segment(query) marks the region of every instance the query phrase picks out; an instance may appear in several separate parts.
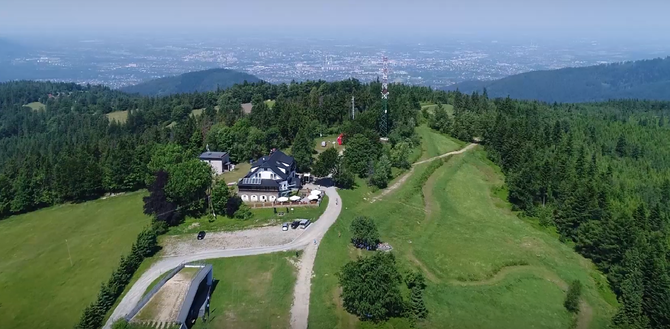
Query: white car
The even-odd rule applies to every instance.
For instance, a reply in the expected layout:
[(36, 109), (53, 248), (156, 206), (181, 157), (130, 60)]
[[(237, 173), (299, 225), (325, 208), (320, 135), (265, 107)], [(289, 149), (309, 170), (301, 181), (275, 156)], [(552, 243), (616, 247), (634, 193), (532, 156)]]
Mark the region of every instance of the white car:
[(283, 223), (282, 226), (282, 231), (288, 231), (289, 229), (289, 224), (287, 223)]

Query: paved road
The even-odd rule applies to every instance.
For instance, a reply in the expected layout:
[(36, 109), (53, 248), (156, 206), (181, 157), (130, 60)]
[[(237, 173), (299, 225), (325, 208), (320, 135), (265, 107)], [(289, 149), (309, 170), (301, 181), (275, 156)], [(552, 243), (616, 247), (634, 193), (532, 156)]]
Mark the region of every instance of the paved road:
[[(184, 256), (166, 257), (152, 265), (138, 280), (131, 288), (118, 305), (103, 328), (110, 329), (113, 322), (129, 313), (138, 303), (149, 285), (164, 273), (184, 263), (207, 259), (255, 255), (286, 251), (303, 249), (315, 240), (320, 241), (323, 236), (339, 216), (342, 206), (341, 202), (336, 202), (340, 199), (339, 195), (334, 187), (324, 189), (329, 198), (329, 202), (325, 211), (318, 220), (307, 228), (305, 232), (293, 241), (287, 244), (277, 246), (239, 249), (228, 249), (222, 250), (216, 249), (208, 250)], [(307, 309), (308, 311), (309, 303), (309, 287), (307, 287)], [(307, 319), (305, 315), (304, 323), (306, 328)]]

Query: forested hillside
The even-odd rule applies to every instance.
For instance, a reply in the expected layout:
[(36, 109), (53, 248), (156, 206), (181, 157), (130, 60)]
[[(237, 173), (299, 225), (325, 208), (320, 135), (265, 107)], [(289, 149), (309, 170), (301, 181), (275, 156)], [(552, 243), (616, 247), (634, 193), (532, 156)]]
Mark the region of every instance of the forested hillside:
[[(180, 159), (193, 159), (209, 145), (212, 150), (230, 151), (232, 161), (240, 162), (258, 158), (273, 148), (285, 148), (293, 145), (296, 136), (304, 141), (301, 145), (309, 145), (300, 156), (298, 147), (293, 150), (293, 155), (302, 157), (305, 169), (310, 168), (312, 139), (321, 133), (346, 131), (349, 135), (362, 134), (364, 146), (376, 151), (357, 162), (366, 161), (371, 154), (378, 158), (382, 150), (376, 130), (380, 110), (379, 83), (362, 84), (354, 79), (335, 83), (315, 82), (275, 85), (263, 83), (237, 85), (224, 91), (175, 95), (155, 98), (134, 96), (102, 87), (60, 83), (14, 82), (0, 84), (0, 218), (63, 202), (78, 202), (98, 197), (108, 192), (122, 192), (146, 187), (155, 171), (168, 165), (161, 158)], [(418, 111), (419, 99), (430, 97), (431, 89), (419, 87), (393, 86), (397, 97), (392, 103), (397, 109), (390, 119), (393, 141), (400, 141), (403, 135), (413, 135), (414, 119), (412, 114)], [(355, 122), (347, 121), (351, 111), (347, 103), (353, 93), (361, 112)], [(123, 124), (108, 120), (105, 113), (128, 111), (127, 123)], [(241, 103), (254, 102), (253, 112), (247, 116), (242, 113)], [(197, 196), (184, 195), (179, 204), (192, 204)], [(275, 106), (271, 109), (264, 103), (265, 99), (276, 99)], [(35, 102), (41, 102), (46, 108), (24, 106)], [(192, 115), (193, 109), (204, 109), (201, 115)]]
[(130, 93), (137, 93), (148, 96), (163, 96), (182, 93), (205, 92), (228, 88), (236, 84), (240, 84), (244, 82), (252, 83), (261, 81), (257, 77), (243, 72), (225, 69), (210, 69), (208, 70), (186, 73), (176, 76), (166, 77), (148, 81), (135, 85), (121, 88), (122, 91)]
[[(390, 165), (407, 168), (408, 150), (416, 146), (415, 126), (425, 120), (433, 128), (468, 142), (474, 137), (482, 137), (490, 158), (503, 168), (510, 201), (527, 216), (537, 218), (542, 225), (555, 228), (563, 240), (573, 242), (578, 252), (592, 259), (607, 276), (622, 305), (613, 322), (618, 328), (666, 328), (670, 323), (670, 278), (668, 274), (668, 218), (670, 207), (670, 102), (624, 100), (601, 103), (548, 105), (544, 103), (506, 99), (490, 100), (486, 94), (469, 95), (391, 84), (389, 144), (379, 143), (380, 83), (362, 84), (354, 79), (331, 83), (321, 81), (274, 85), (262, 82), (237, 85), (225, 90), (158, 97), (139, 97), (102, 87), (55, 83), (15, 82), (0, 84), (0, 218), (67, 201), (79, 202), (109, 193), (145, 188), (156, 171), (168, 167), (170, 160), (181, 159), (172, 176), (187, 177), (199, 164), (192, 161), (207, 143), (214, 150), (228, 151), (235, 163), (257, 158), (271, 149), (292, 146), (292, 152), (305, 171), (311, 169), (313, 137), (323, 134), (344, 132), (347, 148), (341, 162), (323, 171), (335, 173), (336, 183), (352, 182), (351, 174), (370, 178), (369, 183), (383, 188), (390, 174)], [(187, 211), (196, 211), (204, 205), (200, 196), (184, 193), (173, 197)], [(441, 105), (432, 112), (421, 110), (420, 101), (454, 105), (453, 116)], [(108, 122), (106, 112), (128, 111), (127, 123)], [(350, 120), (349, 101), (354, 94), (358, 112), (355, 120)], [(252, 113), (244, 115), (240, 103), (254, 102)], [(266, 99), (277, 100), (273, 108), (266, 106)], [(322, 170), (321, 156), (313, 166)], [(200, 115), (191, 114), (193, 109), (204, 109)], [(38, 101), (46, 107), (33, 106)]]
[(605, 101), (611, 99), (639, 99), (670, 100), (670, 57), (663, 59), (657, 59), (574, 68), (567, 68), (555, 70), (529, 72), (515, 75), (493, 81), (469, 81), (450, 86), (450, 90), (458, 90), (468, 94), (474, 91), (482, 92), (485, 87), (491, 97), (505, 97), (509, 96), (516, 99), (538, 100), (548, 102), (584, 102)]
[(667, 118), (670, 114), (670, 103), (649, 101), (612, 101), (603, 103), (557, 105), (501, 99), (492, 102), (484, 95), (474, 94), (470, 96), (457, 93), (450, 96), (455, 108), (453, 120), (440, 107), (430, 118), (430, 124), (435, 128), (466, 139), (476, 136), (483, 136), (490, 157), (504, 169), (510, 202), (527, 215), (537, 218), (542, 225), (555, 227), (563, 240), (574, 242), (577, 251), (589, 258), (606, 274), (622, 306), (612, 321), (617, 328), (667, 328), (670, 324), (670, 283), (668, 256), (670, 197), (670, 131)]

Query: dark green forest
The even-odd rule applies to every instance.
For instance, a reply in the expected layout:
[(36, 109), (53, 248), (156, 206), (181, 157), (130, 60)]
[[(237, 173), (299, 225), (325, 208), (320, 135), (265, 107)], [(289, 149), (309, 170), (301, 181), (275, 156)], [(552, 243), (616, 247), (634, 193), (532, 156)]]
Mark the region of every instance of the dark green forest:
[[(258, 158), (273, 148), (286, 148), (302, 137), (302, 145), (313, 145), (312, 139), (320, 133), (345, 131), (350, 136), (360, 135), (361, 146), (374, 151), (357, 160), (352, 152), (352, 163), (361, 164), (371, 154), (375, 159), (383, 152), (377, 131), (380, 108), (379, 83), (362, 84), (354, 79), (335, 83), (312, 82), (272, 85), (263, 82), (239, 84), (224, 91), (173, 95), (164, 97), (141, 97), (98, 86), (82, 86), (74, 84), (23, 81), (0, 84), (0, 218), (64, 202), (81, 202), (99, 197), (104, 194), (135, 190), (145, 187), (153, 181), (155, 171), (173, 169), (169, 174), (174, 176), (189, 168), (188, 159), (193, 159), (209, 145), (210, 149), (230, 152), (232, 161), (240, 162)], [(392, 105), (407, 110), (395, 112), (390, 119), (394, 143), (414, 135), (414, 113), (418, 113), (419, 100), (431, 96), (430, 88), (394, 86), (397, 96)], [(105, 114), (114, 111), (129, 111), (127, 122), (123, 124), (108, 120)], [(350, 112), (347, 101), (355, 94), (360, 112), (355, 121), (348, 120)], [(240, 103), (253, 102), (255, 107), (250, 115), (244, 116)], [(311, 159), (311, 154), (298, 154), (312, 149), (296, 147), (293, 156)], [(46, 105), (46, 110), (35, 110), (23, 105), (38, 101)], [(179, 200), (185, 205), (198, 201), (174, 195), (170, 198)], [(264, 104), (264, 99), (275, 99), (277, 104), (271, 109)], [(197, 118), (190, 111), (205, 108)], [(302, 165), (304, 170), (310, 169), (308, 163)], [(364, 169), (359, 175), (367, 176)]]
[[(326, 152), (314, 162), (314, 170), (333, 173), (337, 184), (351, 186), (354, 174), (369, 179), (369, 184), (385, 187), (391, 166), (407, 168), (407, 150), (419, 146), (414, 128), (421, 123), (465, 141), (481, 137), (491, 160), (500, 165), (505, 175), (508, 198), (515, 208), (547, 227), (554, 227), (562, 239), (596, 264), (608, 278), (622, 305), (612, 321), (617, 328), (667, 328), (670, 324), (670, 278), (668, 271), (668, 216), (670, 212), (670, 102), (626, 100), (579, 104), (555, 104), (488, 97), (487, 93), (469, 95), (394, 84), (390, 85), (389, 143), (379, 143), (380, 82), (364, 84), (354, 79), (330, 83), (318, 81), (273, 85), (264, 82), (239, 84), (224, 90), (157, 97), (141, 97), (98, 86), (23, 81), (0, 84), (0, 218), (64, 202), (79, 202), (99, 197), (105, 193), (128, 191), (163, 184), (171, 202), (196, 215), (205, 205), (201, 198), (204, 192), (190, 193), (187, 186), (176, 186), (164, 175), (157, 181), (154, 173), (164, 171), (171, 177), (207, 176), (193, 160), (208, 144), (212, 150), (228, 151), (235, 163), (257, 158), (272, 149), (293, 146), (293, 156), (303, 159), (302, 170), (310, 170), (309, 148), (294, 146), (313, 145), (313, 139), (320, 134), (344, 132), (347, 149), (342, 158)], [(453, 116), (440, 105), (431, 113), (421, 110), (420, 101), (454, 105)], [(124, 110), (130, 111), (126, 124), (110, 122), (104, 114)], [(356, 120), (350, 120), (350, 96), (356, 96)], [(38, 101), (46, 104), (46, 110), (34, 110), (23, 105)], [(250, 115), (243, 114), (240, 103), (255, 103)], [(266, 107), (265, 99), (277, 100), (273, 108)], [(201, 115), (193, 116), (191, 110), (205, 108)], [(326, 157), (332, 157), (337, 163), (328, 167)]]
[(509, 201), (526, 216), (534, 217), (544, 226), (555, 227), (562, 240), (572, 244), (579, 253), (592, 260), (607, 277), (621, 304), (620, 309), (612, 321), (616, 328), (668, 328), (670, 324), (670, 280), (668, 264), (668, 244), (670, 200), (670, 131), (667, 118), (670, 114), (670, 102), (622, 100), (599, 103), (550, 105), (544, 103), (506, 99), (489, 100), (486, 95), (452, 93), (449, 100), (454, 104), (454, 116), (451, 120), (441, 108), (429, 117), (429, 124), (434, 128), (461, 138), (483, 137), (490, 158), (501, 166), (505, 175)]
[(639, 61), (599, 65), (593, 66), (542, 71), (536, 71), (518, 74), (492, 81), (471, 81), (459, 83), (448, 88), (452, 90), (459, 90), (466, 93), (470, 93), (474, 91), (481, 92), (485, 88), (491, 97), (505, 97), (509, 96), (516, 99), (537, 100), (548, 102), (570, 102), (568, 103), (603, 101), (611, 99), (635, 99), (670, 100), (670, 57), (663, 59), (643, 60)]
[(146, 81), (139, 84), (121, 88), (120, 90), (129, 93), (137, 93), (147, 96), (165, 96), (174, 94), (212, 91), (229, 88), (235, 84), (240, 84), (246, 81), (250, 83), (260, 82), (260, 79), (253, 75), (232, 70), (218, 68), (206, 70), (186, 73), (180, 75), (167, 77)]

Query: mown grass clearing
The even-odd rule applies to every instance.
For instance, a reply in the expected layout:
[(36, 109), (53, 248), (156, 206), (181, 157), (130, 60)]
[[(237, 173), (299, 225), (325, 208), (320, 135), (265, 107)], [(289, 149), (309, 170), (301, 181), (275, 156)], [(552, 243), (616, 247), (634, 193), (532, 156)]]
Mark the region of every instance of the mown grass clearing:
[(401, 188), (373, 203), (369, 203), (369, 192), (363, 183), (357, 190), (340, 192), (345, 209), (321, 242), (315, 265), (311, 299), (309, 327), (326, 327), (395, 328), (407, 326), (406, 319), (396, 319), (377, 325), (357, 321), (342, 308), (336, 274), (345, 262), (365, 253), (350, 246), (349, 225), (355, 216), (366, 215), (375, 219), (383, 240), (393, 245), (401, 271), (422, 270), (429, 282), (425, 297), (430, 314), (420, 327), (435, 328), (569, 328), (576, 319), (563, 307), (565, 283), (578, 278), (584, 285), (583, 298), (589, 305), (580, 321), (592, 328), (606, 327), (614, 308), (605, 301), (611, 299), (611, 292), (602, 286), (602, 276), (588, 262), (550, 234), (536, 229), (499, 204), (507, 205), (491, 193), (503, 183), (497, 168), (487, 160), (483, 151), (475, 149), (452, 157), (426, 180), (425, 173), (431, 164), (420, 164)]
[[(422, 101), (421, 106), (422, 110), (425, 109), (430, 113), (432, 114), (438, 106), (437, 104), (427, 103), (423, 103)], [(453, 105), (447, 104), (442, 104), (443, 108), (446, 110), (449, 115), (453, 116)]]
[(235, 165), (235, 170), (225, 172), (217, 177), (219, 179), (223, 179), (227, 183), (237, 183), (239, 179), (243, 178), (248, 172), (251, 166), (251, 164), (247, 162), (243, 162)]
[(142, 214), (142, 198), (146, 192), (137, 192), (81, 204), (73, 204), (57, 206), (11, 217), (0, 222), (0, 309), (2, 328), (70, 328), (76, 323), (85, 307), (96, 298), (101, 283), (105, 282), (116, 267), (121, 256), (127, 254), (138, 233), (150, 223), (150, 218)]
[(201, 115), (204, 110), (204, 108), (202, 109), (195, 109), (191, 111), (191, 115), (195, 117), (197, 117)]
[(433, 157), (457, 150), (466, 145), (465, 143), (442, 134), (423, 125), (416, 128), (417, 133), (421, 136), (422, 141), (421, 145), (422, 153), (419, 159), (421, 160)]
[(252, 256), (206, 260), (213, 265), (213, 273), (216, 284), (210, 303), (210, 319), (205, 323), (199, 320), (194, 324), (193, 329), (220, 328), (290, 328), (290, 310), (293, 298), (293, 293), (297, 272), (296, 268), (292, 263), (298, 260), (293, 252)]
[[(195, 234), (203, 230), (207, 232), (230, 231), (240, 230), (269, 225), (278, 225), (298, 219), (309, 219), (315, 222), (324, 211), (328, 203), (328, 197), (324, 196), (321, 205), (314, 207), (293, 207), (292, 212), (289, 206), (277, 206), (277, 211), (285, 213), (282, 217), (275, 213), (273, 208), (251, 209), (253, 217), (246, 220), (241, 220), (227, 217), (224, 215), (218, 215), (216, 220), (209, 221), (209, 217), (205, 217), (196, 219), (192, 218), (187, 218), (182, 224), (169, 228), (168, 235)], [(286, 208), (289, 208), (289, 213), (286, 212)]]
[(124, 111), (116, 111), (108, 113), (106, 115), (109, 121), (115, 121), (122, 124), (127, 122), (128, 116), (128, 111), (126, 110)]
[[(333, 147), (339, 152), (343, 151), (344, 147), (344, 145), (340, 145), (337, 143), (337, 139), (339, 135), (326, 135), (328, 136), (317, 137), (315, 140), (315, 147), (314, 147), (317, 153), (321, 153), (330, 147)], [(326, 142), (326, 147), (322, 146), (322, 142)]]
[(45, 111), (46, 109), (46, 105), (40, 102), (32, 102), (25, 105), (23, 106), (28, 107), (33, 111)]
[(265, 103), (268, 107), (268, 108), (272, 109), (274, 106), (276, 101), (275, 100), (271, 100), (269, 99), (264, 101)]

